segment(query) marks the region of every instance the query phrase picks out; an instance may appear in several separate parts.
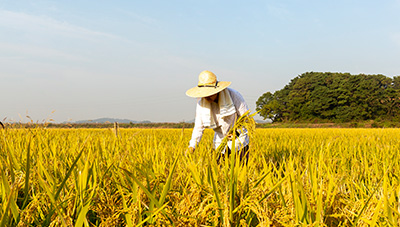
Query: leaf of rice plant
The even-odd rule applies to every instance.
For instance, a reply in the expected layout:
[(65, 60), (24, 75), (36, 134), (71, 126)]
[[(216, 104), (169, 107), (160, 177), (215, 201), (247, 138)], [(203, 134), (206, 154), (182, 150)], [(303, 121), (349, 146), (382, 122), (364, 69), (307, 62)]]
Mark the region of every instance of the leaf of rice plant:
[(215, 198), (217, 202), (219, 213), (220, 219), (222, 224), (224, 224), (223, 206), (222, 206), (219, 195), (217, 185), (214, 179), (211, 167), (209, 164), (208, 169), (208, 173), (210, 181), (212, 185), (212, 187), (214, 194)]
[(79, 227), (83, 226), (86, 219), (86, 215), (89, 210), (90, 204), (90, 202), (84, 206), (81, 210), (79, 214), (77, 219), (76, 220), (75, 227)]
[(16, 189), (15, 190), (15, 185), (10, 185), (6, 176), (4, 173), (4, 171), (1, 171), (2, 180), (3, 188), (5, 192), (3, 193), (7, 196), (8, 195), (7, 199), (4, 201), (8, 201), (6, 202), (9, 203), (6, 207), (7, 212), (4, 212), (4, 216), (7, 216), (8, 209), (9, 208), (14, 219), (15, 220), (17, 220), (19, 215), (19, 211), (18, 207), (16, 203), (16, 199), (14, 194)]
[(154, 211), (154, 212), (141, 222), (136, 225), (137, 227), (141, 226), (152, 218), (160, 212), (164, 210), (164, 209), (167, 205), (169, 203), (167, 203), (165, 204), (159, 208)]
[(9, 193), (9, 195), (7, 199), (5, 204), (6, 204), (3, 210), (3, 217), (1, 219), (0, 223), (0, 227), (4, 227), (8, 224), (7, 223), (11, 222), (11, 218), (8, 217), (8, 212), (9, 212), (12, 200), (13, 194), (14, 189), (12, 188)]
[(24, 194), (25, 196), (23, 200), (24, 201), (22, 206), (21, 209), (22, 211), (26, 206), (28, 201), (29, 195), (29, 185), (30, 167), (31, 159), (30, 155), (31, 149), (31, 141), (28, 142), (27, 156), (27, 158), (26, 156), (27, 162), (25, 172), (25, 179)]
[(378, 183), (378, 187), (377, 185), (375, 189), (371, 194), (358, 215), (355, 220), (352, 226), (354, 227), (356, 226), (358, 221), (366, 208), (368, 205), (370, 201), (376, 192), (379, 188), (379, 187), (381, 180), (382, 182), (383, 176)]
[(259, 201), (260, 204), (265, 198), (266, 198), (274, 192), (276, 188), (280, 186), (286, 179), (286, 177), (287, 179), (289, 175), (287, 175), (287, 176), (283, 178), (268, 191)]
[(165, 184), (163, 188), (163, 190), (159, 200), (159, 204), (163, 204), (168, 193), (171, 187), (172, 177), (175, 170), (175, 168), (177, 164), (179, 156), (177, 156), (173, 164)]

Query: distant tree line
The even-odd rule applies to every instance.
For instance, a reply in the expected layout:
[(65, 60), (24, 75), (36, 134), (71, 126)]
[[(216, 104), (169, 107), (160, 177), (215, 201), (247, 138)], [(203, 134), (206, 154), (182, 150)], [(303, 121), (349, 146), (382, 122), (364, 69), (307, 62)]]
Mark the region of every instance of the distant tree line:
[(312, 121), (319, 120), (335, 122), (345, 122), (357, 120), (400, 120), (400, 76), (396, 76), (392, 78), (380, 74), (374, 75), (352, 75), (348, 73), (312, 72), (308, 72), (298, 76), (290, 81), (284, 88), (273, 93), (267, 92), (260, 96), (256, 103), (256, 108), (264, 119), (269, 118), (275, 122), (284, 121)]
[[(160, 123), (153, 122), (145, 123), (134, 123), (130, 122), (132, 123), (119, 123), (118, 126), (120, 128), (180, 128), (178, 129), (187, 128), (192, 128), (194, 127), (194, 123), (181, 122), (177, 123), (164, 122)], [(62, 123), (60, 124), (50, 123), (45, 126), (48, 128), (112, 128), (114, 127), (114, 123)]]
[[(67, 128), (91, 128), (104, 129), (108, 128), (110, 129), (114, 128), (114, 123), (107, 123), (5, 123), (4, 127), (9, 128)], [(178, 123), (170, 122), (164, 122), (158, 123), (154, 122), (146, 123), (134, 123), (119, 123), (118, 126), (120, 128), (171, 128), (184, 129), (189, 128), (189, 129), (194, 127), (194, 123), (182, 122), (176, 122)], [(2, 126), (0, 123), (0, 130)]]

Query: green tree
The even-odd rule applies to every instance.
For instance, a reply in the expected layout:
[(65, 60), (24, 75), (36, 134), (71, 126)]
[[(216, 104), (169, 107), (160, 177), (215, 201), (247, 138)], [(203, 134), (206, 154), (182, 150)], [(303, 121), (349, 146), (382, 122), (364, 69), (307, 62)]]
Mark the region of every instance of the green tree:
[(362, 74), (356, 75), (352, 75), (348, 73), (312, 72), (308, 72), (298, 76), (290, 81), (284, 88), (273, 93), (269, 92), (264, 93), (256, 102), (258, 113), (265, 118), (269, 118), (275, 121), (312, 120), (346, 121), (388, 118), (392, 119), (397, 118), (400, 112), (400, 77), (389, 78), (383, 75), (366, 75)]

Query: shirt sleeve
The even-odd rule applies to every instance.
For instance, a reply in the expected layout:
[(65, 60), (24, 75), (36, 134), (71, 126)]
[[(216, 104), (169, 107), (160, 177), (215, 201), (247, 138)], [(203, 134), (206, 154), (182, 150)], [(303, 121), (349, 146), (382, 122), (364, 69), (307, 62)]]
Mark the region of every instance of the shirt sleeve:
[(235, 90), (231, 89), (229, 89), (232, 100), (236, 109), (237, 113), (239, 117), (241, 116), (249, 110), (249, 108), (243, 97), (240, 93)]
[[(230, 89), (230, 91), (231, 97), (236, 109), (238, 117), (244, 115), (248, 110), (249, 112), (249, 108), (242, 95), (237, 91), (233, 89)], [(235, 144), (236, 150), (240, 150), (241, 149), (249, 144), (249, 136), (247, 131), (245, 127), (242, 132), (238, 138), (236, 138)], [(232, 150), (232, 141), (228, 141), (228, 145)]]
[(199, 100), (196, 107), (196, 111), (195, 124), (193, 130), (191, 139), (189, 143), (189, 147), (197, 148), (196, 147), (199, 142), (200, 142), (205, 128), (204, 127), (201, 118), (201, 111), (200, 100)]

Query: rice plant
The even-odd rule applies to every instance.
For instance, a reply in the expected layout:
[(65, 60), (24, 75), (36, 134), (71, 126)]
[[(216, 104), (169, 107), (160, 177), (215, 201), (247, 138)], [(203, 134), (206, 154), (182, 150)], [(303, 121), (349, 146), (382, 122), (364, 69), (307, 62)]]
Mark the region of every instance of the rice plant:
[(184, 156), (191, 134), (191, 129), (118, 129), (118, 133), (112, 129), (22, 129), (9, 128), (0, 132), (0, 227), (7, 226), (398, 226), (400, 222), (399, 204), (400, 188), (400, 157), (400, 129), (256, 129), (252, 134), (248, 165), (241, 164), (234, 152), (220, 164), (216, 162), (216, 152), (212, 148), (212, 130), (206, 130), (202, 141), (194, 153)]

